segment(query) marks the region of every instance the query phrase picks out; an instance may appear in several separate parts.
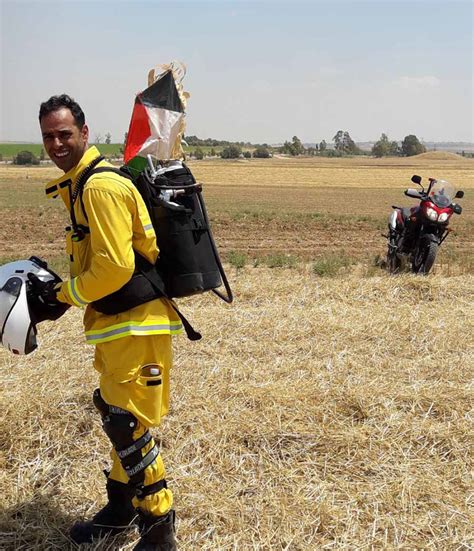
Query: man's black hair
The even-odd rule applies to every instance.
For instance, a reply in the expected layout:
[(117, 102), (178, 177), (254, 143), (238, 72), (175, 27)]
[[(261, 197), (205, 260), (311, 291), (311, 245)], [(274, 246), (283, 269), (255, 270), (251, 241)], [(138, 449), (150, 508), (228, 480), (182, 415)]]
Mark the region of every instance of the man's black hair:
[(39, 114), (39, 122), (45, 116), (52, 112), (59, 110), (63, 108), (67, 108), (71, 111), (76, 125), (81, 131), (85, 123), (85, 116), (79, 104), (67, 94), (62, 94), (62, 95), (50, 97), (47, 101), (41, 104)]

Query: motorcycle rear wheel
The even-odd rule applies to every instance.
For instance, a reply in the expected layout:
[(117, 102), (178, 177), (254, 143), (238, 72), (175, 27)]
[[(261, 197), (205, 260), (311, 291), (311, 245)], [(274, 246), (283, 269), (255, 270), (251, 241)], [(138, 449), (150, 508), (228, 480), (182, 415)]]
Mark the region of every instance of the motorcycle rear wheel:
[(437, 253), (438, 248), (438, 244), (433, 241), (429, 241), (419, 247), (412, 261), (412, 272), (419, 274), (428, 274), (432, 267), (435, 261)]

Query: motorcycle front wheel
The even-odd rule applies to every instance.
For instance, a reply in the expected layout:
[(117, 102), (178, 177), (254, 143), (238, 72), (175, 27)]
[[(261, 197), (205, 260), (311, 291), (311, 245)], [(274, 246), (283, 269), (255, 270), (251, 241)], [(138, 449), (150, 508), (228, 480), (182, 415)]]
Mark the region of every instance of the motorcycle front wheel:
[(394, 248), (389, 246), (387, 253), (387, 269), (390, 274), (394, 274), (399, 273), (401, 268), (402, 264), (401, 260), (394, 249)]
[(428, 274), (432, 267), (435, 261), (438, 247), (438, 243), (431, 240), (425, 242), (420, 244), (412, 260), (412, 272), (419, 274)]

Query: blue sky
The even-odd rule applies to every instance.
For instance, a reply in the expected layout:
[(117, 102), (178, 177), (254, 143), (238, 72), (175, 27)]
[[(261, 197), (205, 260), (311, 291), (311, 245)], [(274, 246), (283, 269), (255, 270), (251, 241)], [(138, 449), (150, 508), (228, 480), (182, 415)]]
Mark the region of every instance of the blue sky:
[(173, 60), (182, 60), (189, 69), (183, 85), (191, 94), (187, 111), (187, 134), (232, 140), (277, 143), (296, 135), (305, 142), (330, 141), (338, 129), (347, 130), (356, 141), (376, 140), (383, 131), (396, 140), (413, 133), (427, 141), (473, 141), (473, 2), (416, 0), (410, 2), (372, 1), (218, 1), (208, 2), (104, 0), (1, 0), (1, 97), (0, 140), (41, 141), (37, 121), (38, 104), (54, 94), (69, 92), (83, 107), (93, 136), (111, 131), (113, 141), (121, 141), (128, 126), (135, 94), (144, 88), (149, 68)]

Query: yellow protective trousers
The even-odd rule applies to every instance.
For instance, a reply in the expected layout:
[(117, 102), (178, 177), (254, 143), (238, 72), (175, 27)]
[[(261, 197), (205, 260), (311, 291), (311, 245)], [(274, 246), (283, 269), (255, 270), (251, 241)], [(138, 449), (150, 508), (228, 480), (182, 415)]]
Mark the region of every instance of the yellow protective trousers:
[(101, 413), (104, 430), (112, 443), (111, 457), (113, 464), (108, 478), (124, 483), (129, 483), (134, 487), (136, 495), (133, 499), (133, 505), (144, 512), (156, 516), (164, 515), (173, 507), (173, 493), (167, 488), (165, 480), (165, 468), (158, 448), (148, 429), (159, 425), (162, 416), (167, 414), (169, 407), (169, 382), (172, 358), (171, 335), (148, 335), (146, 336), (130, 336), (96, 345), (94, 366), (100, 373), (100, 389), (94, 393), (94, 403)]

